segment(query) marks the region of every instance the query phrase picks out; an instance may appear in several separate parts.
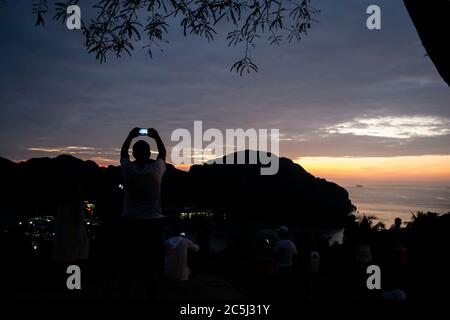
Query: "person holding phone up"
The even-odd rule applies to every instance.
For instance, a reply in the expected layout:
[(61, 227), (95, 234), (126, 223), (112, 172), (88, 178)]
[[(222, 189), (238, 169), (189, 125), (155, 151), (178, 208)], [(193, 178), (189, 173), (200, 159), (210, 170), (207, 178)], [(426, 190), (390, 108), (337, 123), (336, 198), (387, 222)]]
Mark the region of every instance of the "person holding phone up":
[[(153, 128), (147, 129), (134, 128), (130, 132), (122, 145), (120, 159), (125, 194), (122, 212), (123, 237), (122, 241), (121, 286), (121, 296), (125, 298), (129, 296), (131, 275), (136, 274), (144, 276), (148, 296), (155, 296), (160, 272), (164, 271), (164, 251), (161, 232), (161, 220), (163, 216), (161, 212), (161, 183), (166, 167), (165, 163), (166, 149), (157, 131)], [(158, 152), (156, 160), (150, 158), (151, 153), (150, 146), (146, 141), (140, 140), (134, 143), (132, 153), (135, 160), (130, 162), (129, 151), (132, 140), (139, 136), (148, 136), (156, 141)]]

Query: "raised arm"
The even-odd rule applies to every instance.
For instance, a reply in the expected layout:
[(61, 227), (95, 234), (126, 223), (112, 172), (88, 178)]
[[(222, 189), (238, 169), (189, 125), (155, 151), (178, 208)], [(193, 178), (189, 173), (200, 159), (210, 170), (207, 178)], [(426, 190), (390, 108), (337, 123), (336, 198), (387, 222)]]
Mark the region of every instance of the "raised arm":
[(131, 143), (132, 140), (139, 135), (139, 128), (133, 128), (128, 135), (123, 144), (121, 149), (120, 160), (125, 159), (129, 159), (129, 150)]
[(201, 248), (190, 240), (189, 241), (188, 248), (195, 252), (198, 252), (200, 249)]
[(165, 163), (166, 157), (166, 149), (160, 137), (158, 132), (155, 129), (151, 128), (149, 129), (148, 130), (148, 136), (152, 138), (156, 141), (158, 152), (158, 158), (162, 159)]

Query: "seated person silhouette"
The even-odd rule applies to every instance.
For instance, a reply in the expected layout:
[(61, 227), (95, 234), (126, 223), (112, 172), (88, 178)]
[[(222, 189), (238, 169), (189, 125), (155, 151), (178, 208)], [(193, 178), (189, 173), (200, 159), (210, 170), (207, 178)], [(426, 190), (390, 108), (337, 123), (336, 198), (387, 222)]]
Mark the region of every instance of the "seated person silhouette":
[(148, 296), (155, 296), (157, 284), (159, 277), (159, 273), (163, 271), (164, 263), (164, 254), (161, 233), (161, 211), (160, 198), (162, 178), (166, 168), (165, 164), (166, 150), (158, 132), (154, 129), (148, 129), (148, 137), (153, 138), (156, 142), (159, 153), (156, 160), (150, 159), (151, 152), (149, 144), (141, 139), (133, 145), (133, 156), (136, 161), (130, 161), (128, 151), (132, 140), (140, 135), (140, 128), (133, 128), (123, 144), (121, 151), (121, 169), (124, 182), (124, 190), (125, 194), (122, 215), (123, 232), (122, 247), (121, 282), (121, 297), (128, 297), (130, 289), (130, 278), (133, 273), (144, 277)]
[(180, 281), (184, 281), (188, 280), (191, 274), (191, 271), (187, 263), (189, 250), (196, 252), (200, 250), (199, 246), (194, 243), (190, 240), (186, 238), (184, 232), (177, 232), (182, 231), (175, 227), (175, 232), (173, 236), (168, 239), (164, 242), (165, 252), (165, 276), (171, 279)]

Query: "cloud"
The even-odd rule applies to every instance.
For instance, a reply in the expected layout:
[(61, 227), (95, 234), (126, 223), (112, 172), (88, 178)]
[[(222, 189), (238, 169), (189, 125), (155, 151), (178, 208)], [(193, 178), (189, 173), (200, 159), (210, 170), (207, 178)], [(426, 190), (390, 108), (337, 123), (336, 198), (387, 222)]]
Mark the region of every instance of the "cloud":
[[(310, 35), (298, 44), (283, 44), (276, 48), (261, 43), (250, 53), (261, 70), (241, 78), (228, 69), (242, 53), (240, 48), (227, 48), (224, 30), (213, 44), (194, 37), (183, 38), (182, 32), (175, 32), (162, 54), (157, 53), (152, 61), (144, 50), (136, 50), (132, 56), (120, 60), (110, 59), (102, 66), (84, 49), (82, 33), (69, 31), (64, 26), (49, 19), (45, 28), (35, 28), (30, 8), (26, 3), (9, 1), (0, 13), (0, 37), (5, 44), (0, 61), (0, 117), (3, 121), (0, 130), (0, 156), (17, 159), (68, 153), (84, 159), (96, 159), (104, 163), (118, 161), (118, 147), (133, 126), (155, 126), (159, 130), (168, 150), (176, 144), (170, 140), (170, 133), (177, 128), (191, 129), (194, 120), (203, 120), (207, 128), (279, 128), (282, 156), (293, 158), (299, 156), (383, 156), (433, 154), (450, 154), (450, 134), (439, 135), (445, 125), (439, 123), (436, 131), (427, 123), (428, 131), (419, 133), (414, 139), (392, 138), (360, 132), (341, 134), (318, 130), (349, 122), (351, 130), (362, 114), (371, 119), (378, 116), (415, 115), (425, 114), (441, 119), (450, 119), (448, 87), (442, 81), (424, 50), (416, 31), (402, 2), (380, 0), (383, 11), (383, 31), (368, 33), (365, 23), (365, 1), (349, 1), (345, 6), (335, 1), (317, 0), (317, 6), (322, 12)], [(409, 132), (395, 134), (407, 137), (415, 133)], [(357, 124), (365, 128), (374, 124)]]
[(435, 116), (380, 116), (382, 117), (364, 118), (356, 118), (350, 121), (344, 122), (328, 127), (321, 129), (328, 134), (347, 134), (359, 136), (367, 136), (400, 139), (405, 139), (443, 136), (450, 133), (450, 120), (446, 118)]
[(31, 147), (26, 149), (29, 151), (38, 153), (65, 154), (69, 154), (82, 157), (90, 156), (94, 157), (98, 156), (111, 155), (119, 155), (120, 150), (116, 148), (100, 148), (85, 146), (53, 146), (51, 147)]
[[(51, 154), (52, 156), (56, 156), (62, 154), (68, 154), (79, 158), (85, 160), (90, 160), (94, 161), (101, 166), (115, 165), (119, 165), (119, 159), (120, 149), (118, 148), (92, 147), (90, 146), (52, 146), (48, 147), (31, 147), (26, 149), (31, 152), (33, 156), (39, 156)], [(151, 150), (151, 154), (157, 154), (157, 151)]]

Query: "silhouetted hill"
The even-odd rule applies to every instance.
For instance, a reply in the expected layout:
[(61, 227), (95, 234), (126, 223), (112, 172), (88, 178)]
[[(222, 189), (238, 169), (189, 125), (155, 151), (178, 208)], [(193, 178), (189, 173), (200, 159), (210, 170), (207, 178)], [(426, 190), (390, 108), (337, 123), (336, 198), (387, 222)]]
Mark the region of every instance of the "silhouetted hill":
[[(313, 176), (302, 167), (287, 158), (279, 158), (279, 169), (276, 175), (261, 175), (259, 170), (262, 166), (259, 159), (260, 152), (257, 156), (257, 164), (230, 164), (225, 165), (213, 164), (193, 165), (189, 171), (192, 176), (195, 190), (194, 198), (196, 202), (217, 209), (255, 216), (274, 216), (285, 221), (299, 220), (316, 224), (340, 224), (342, 220), (353, 208), (347, 191), (336, 184)], [(236, 162), (237, 153), (234, 153), (234, 163)], [(248, 149), (245, 153), (248, 160), (249, 153)], [(226, 163), (226, 157), (223, 157), (222, 163)]]
[[(272, 176), (260, 176), (261, 164), (227, 165), (213, 164), (193, 165), (188, 173), (177, 169), (168, 163), (162, 186), (163, 207), (168, 210), (190, 207), (220, 211), (238, 215), (275, 217), (286, 220), (295, 220), (316, 223), (339, 223), (353, 208), (346, 190), (335, 184), (322, 179), (316, 178), (307, 172), (299, 165), (286, 158), (279, 158), (279, 172)], [(53, 214), (57, 205), (59, 190), (67, 176), (74, 176), (80, 181), (85, 199), (97, 202), (100, 215), (106, 218), (119, 215), (123, 194), (119, 186), (122, 182), (119, 166), (99, 167), (94, 161), (84, 161), (69, 155), (61, 155), (55, 158), (37, 158), (18, 163), (0, 158), (0, 173), (3, 179), (0, 188), (1, 213), (11, 213), (20, 215)]]

